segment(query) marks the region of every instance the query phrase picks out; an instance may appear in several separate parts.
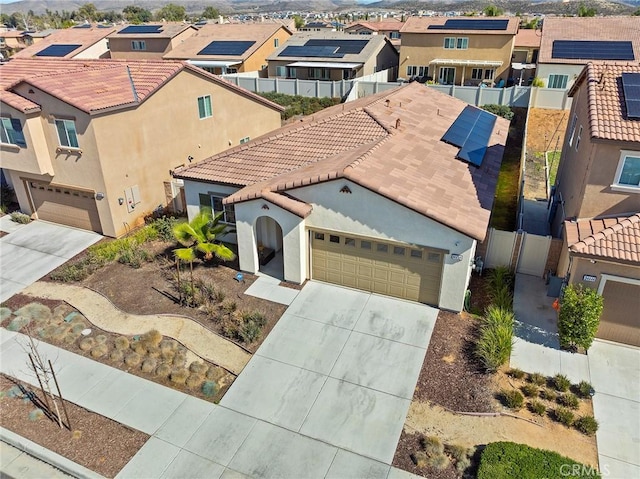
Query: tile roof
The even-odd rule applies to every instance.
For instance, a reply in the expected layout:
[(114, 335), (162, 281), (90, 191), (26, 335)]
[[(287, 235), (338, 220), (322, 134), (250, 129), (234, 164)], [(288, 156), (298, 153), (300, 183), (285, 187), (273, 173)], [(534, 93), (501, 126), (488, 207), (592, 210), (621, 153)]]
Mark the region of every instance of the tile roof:
[(375, 21), (359, 21), (345, 26), (344, 30), (347, 31), (356, 27), (363, 27), (372, 31), (399, 31), (404, 24), (401, 20), (394, 18), (388, 18)]
[(144, 24), (144, 26), (154, 26), (161, 27), (158, 33), (148, 33), (144, 34), (138, 33), (119, 33), (119, 32), (133, 25), (123, 25), (118, 28), (111, 31), (109, 37), (112, 38), (134, 39), (157, 38), (172, 38), (189, 29), (195, 29), (194, 26), (180, 22), (167, 22), (163, 23), (149, 24)]
[[(508, 24), (506, 30), (463, 30), (427, 29), (431, 25), (444, 25), (446, 21), (456, 17), (407, 17), (405, 24), (399, 32), (404, 33), (444, 34), (459, 34), (506, 35), (516, 35), (519, 25), (519, 17), (491, 17), (490, 20), (508, 20)], [(471, 20), (488, 20), (484, 17), (460, 17), (460, 19)]]
[(255, 23), (253, 24), (208, 24), (201, 27), (196, 33), (174, 48), (163, 57), (166, 59), (183, 59), (187, 60), (196, 58), (205, 60), (207, 59), (228, 58), (228, 56), (214, 55), (197, 55), (201, 50), (215, 40), (255, 41), (255, 43), (241, 55), (236, 55), (232, 57), (244, 60), (248, 58), (281, 28), (289, 29), (280, 23)]
[(175, 172), (176, 177), (197, 181), (231, 184), (244, 187), (227, 198), (225, 202), (238, 202), (286, 191), (290, 196), (295, 197), (295, 188), (337, 178), (345, 178), (439, 222), (479, 240), (484, 239), (491, 211), (496, 184), (509, 126), (506, 120), (498, 117), (482, 167), (477, 168), (455, 158), (459, 149), (440, 140), (443, 135), (467, 104), (418, 83), (412, 83), (403, 87), (332, 107), (245, 144)]
[(538, 63), (585, 64), (588, 60), (552, 58), (552, 48), (554, 40), (624, 41), (632, 41), (635, 60), (640, 60), (640, 17), (635, 16), (578, 17), (548, 17), (544, 18)]
[(54, 44), (77, 44), (81, 46), (67, 54), (64, 58), (72, 58), (88, 48), (92, 46), (115, 31), (115, 28), (102, 28), (92, 27), (90, 28), (69, 28), (55, 31), (45, 37), (41, 40), (18, 52), (12, 55), (12, 59), (34, 58), (39, 59), (44, 57), (34, 57), (37, 53)]
[(592, 138), (640, 142), (640, 120), (628, 119), (621, 80), (622, 72), (640, 73), (640, 62), (628, 63), (590, 62), (583, 70), (569, 92), (569, 96), (574, 96), (577, 91), (586, 82), (590, 132)]
[(540, 47), (541, 43), (542, 37), (541, 31), (533, 29), (519, 29), (515, 37), (515, 47), (520, 47), (533, 48)]
[(592, 256), (596, 256), (632, 262), (640, 263), (640, 212), (630, 216), (610, 218), (570, 221), (565, 221), (565, 228), (569, 249), (574, 252)]
[[(87, 113), (98, 112), (113, 108), (130, 106), (142, 102), (179, 72), (189, 70), (212, 81), (280, 111), (281, 107), (255, 94), (222, 79), (203, 70), (180, 61), (152, 60), (90, 60), (56, 59), (37, 60), (27, 59), (14, 59), (0, 66), (0, 86), (8, 98), (7, 104), (18, 104), (18, 100), (11, 96), (16, 94), (10, 90), (18, 84), (24, 82), (44, 91)], [(131, 81), (135, 87), (138, 101), (134, 97)]]

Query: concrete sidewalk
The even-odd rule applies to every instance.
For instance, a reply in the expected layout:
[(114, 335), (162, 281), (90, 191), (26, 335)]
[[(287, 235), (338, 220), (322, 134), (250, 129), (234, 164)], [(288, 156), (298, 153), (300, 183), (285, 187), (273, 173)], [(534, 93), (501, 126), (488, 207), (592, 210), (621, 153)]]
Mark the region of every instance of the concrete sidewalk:
[(31, 479), (40, 479), (44, 478), (51, 479), (68, 479), (74, 477), (68, 475), (52, 466), (0, 440), (0, 475), (2, 478)]

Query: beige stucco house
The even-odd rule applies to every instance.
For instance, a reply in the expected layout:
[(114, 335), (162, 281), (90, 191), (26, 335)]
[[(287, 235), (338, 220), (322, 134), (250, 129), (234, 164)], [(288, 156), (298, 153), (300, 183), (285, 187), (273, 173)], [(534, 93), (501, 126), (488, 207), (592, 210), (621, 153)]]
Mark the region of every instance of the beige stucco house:
[(399, 48), (401, 41), (400, 31), (404, 23), (404, 22), (396, 18), (384, 18), (378, 17), (377, 19), (370, 21), (358, 21), (350, 24), (344, 27), (344, 32), (354, 35), (383, 35), (387, 37), (396, 48)]
[[(442, 140), (452, 125), (460, 126), (459, 118), (467, 113), (482, 114), (477, 108), (417, 83), (327, 109), (195, 165), (176, 169), (173, 176), (184, 180), (189, 218), (205, 207), (224, 214), (223, 220), (235, 226), (236, 234), (227, 238), (238, 245), (240, 268), (253, 274), (269, 266), (272, 257), (280, 258), (283, 265), (275, 275), (297, 284), (312, 279), (421, 302), (456, 311), (462, 309), (478, 242), (485, 238), (498, 174), (509, 126), (507, 121), (484, 112), (491, 125), (486, 130), (486, 149), (480, 148), (480, 167), (463, 160), (463, 148)], [(468, 125), (458, 132), (461, 136), (478, 138)]]
[(635, 102), (640, 102), (637, 91), (640, 86), (640, 63), (589, 63), (578, 77), (568, 94), (574, 98), (556, 183), (551, 214), (553, 234), (564, 238), (563, 250), (559, 261), (557, 275), (572, 284), (579, 284), (597, 289), (604, 297), (604, 309), (598, 336), (605, 339), (640, 346), (640, 317), (638, 313), (640, 293), (640, 111), (634, 117), (627, 105), (627, 100), (632, 100), (633, 91), (624, 91), (623, 74), (634, 74), (637, 82)]
[(167, 205), (184, 211), (180, 192), (182, 184), (171, 179), (171, 171), (183, 165), (196, 162), (248, 139), (262, 135), (280, 126), (280, 107), (198, 68), (178, 61), (66, 60), (35, 60), (15, 59), (2, 66), (0, 95), (2, 128), (0, 166), (14, 187), (22, 211), (40, 219), (96, 231), (112, 237), (121, 236), (140, 224), (146, 215)]
[(430, 79), (440, 84), (459, 85), (497, 84), (502, 80), (506, 81), (509, 73), (513, 48), (519, 21), (517, 17), (490, 17), (409, 17), (400, 31), (402, 38), (400, 51), (399, 76), (409, 79), (417, 77)]
[(180, 22), (166, 22), (165, 23), (134, 25), (127, 25), (120, 27), (108, 36), (111, 58), (118, 59), (161, 59), (165, 55), (197, 32), (197, 28), (191, 25)]
[(176, 59), (185, 60), (214, 74), (257, 72), (264, 71), (266, 77), (267, 59), (279, 46), (284, 45), (291, 36), (293, 32), (280, 23), (270, 22), (260, 23), (228, 24), (207, 24), (203, 26), (193, 35), (164, 55), (164, 59)]
[(35, 58), (35, 59), (48, 58), (88, 59), (109, 58), (109, 50), (107, 38), (116, 29), (111, 26), (89, 25), (81, 25), (81, 26), (47, 32), (43, 32), (43, 36), (33, 36), (37, 34), (25, 34), (25, 41), (34, 41), (31, 45), (15, 53), (12, 58), (16, 59)]
[(283, 45), (267, 58), (268, 59), (268, 77), (337, 81), (362, 77), (382, 71), (389, 70), (387, 81), (395, 81), (398, 62), (398, 52), (384, 35), (360, 36), (356, 37), (342, 32), (306, 32), (295, 34)]
[(514, 79), (514, 83), (518, 85), (530, 85), (536, 76), (536, 69), (541, 43), (541, 31), (537, 29), (523, 29), (518, 30), (515, 39), (511, 62), (511, 70), (510, 77)]

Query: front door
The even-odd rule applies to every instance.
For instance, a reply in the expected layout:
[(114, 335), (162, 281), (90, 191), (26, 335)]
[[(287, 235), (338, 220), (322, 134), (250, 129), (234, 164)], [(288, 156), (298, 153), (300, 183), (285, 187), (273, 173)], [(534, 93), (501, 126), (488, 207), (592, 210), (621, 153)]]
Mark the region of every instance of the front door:
[(439, 83), (447, 85), (453, 85), (455, 78), (455, 68), (447, 67), (441, 67), (439, 71)]

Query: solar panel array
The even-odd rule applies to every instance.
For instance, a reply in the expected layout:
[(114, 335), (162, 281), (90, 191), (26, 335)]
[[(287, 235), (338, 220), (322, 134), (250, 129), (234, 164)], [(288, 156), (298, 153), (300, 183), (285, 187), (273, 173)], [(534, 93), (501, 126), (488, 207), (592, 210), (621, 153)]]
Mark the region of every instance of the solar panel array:
[(622, 73), (622, 83), (628, 119), (640, 120), (640, 73)]
[(256, 43), (255, 41), (212, 41), (197, 54), (200, 55), (233, 55), (235, 56), (244, 54), (250, 47)]
[(554, 40), (552, 46), (552, 58), (561, 59), (600, 60), (635, 60), (632, 41), (585, 41), (563, 40)]
[(80, 24), (82, 25), (77, 25), (72, 28), (79, 29), (87, 29), (91, 28), (91, 24)]
[(344, 40), (322, 39), (309, 39), (304, 45), (294, 46), (286, 46), (278, 56), (283, 57), (312, 57), (335, 58), (342, 58), (347, 54), (359, 54), (365, 47), (368, 43), (368, 40)]
[(481, 166), (483, 160), (486, 152), (496, 119), (494, 115), (478, 108), (471, 106), (467, 106), (460, 114), (449, 128), (441, 140), (460, 148), (457, 158), (464, 160), (476, 166)]
[(81, 44), (52, 44), (35, 54), (35, 56), (44, 57), (64, 57), (81, 46)]
[(160, 33), (163, 25), (130, 25), (119, 31), (118, 34), (153, 34)]
[(451, 19), (446, 21), (444, 25), (431, 25), (427, 28), (430, 30), (488, 30), (492, 31), (497, 30), (506, 30), (508, 25), (508, 20), (504, 19), (482, 19), (478, 20), (468, 19)]

